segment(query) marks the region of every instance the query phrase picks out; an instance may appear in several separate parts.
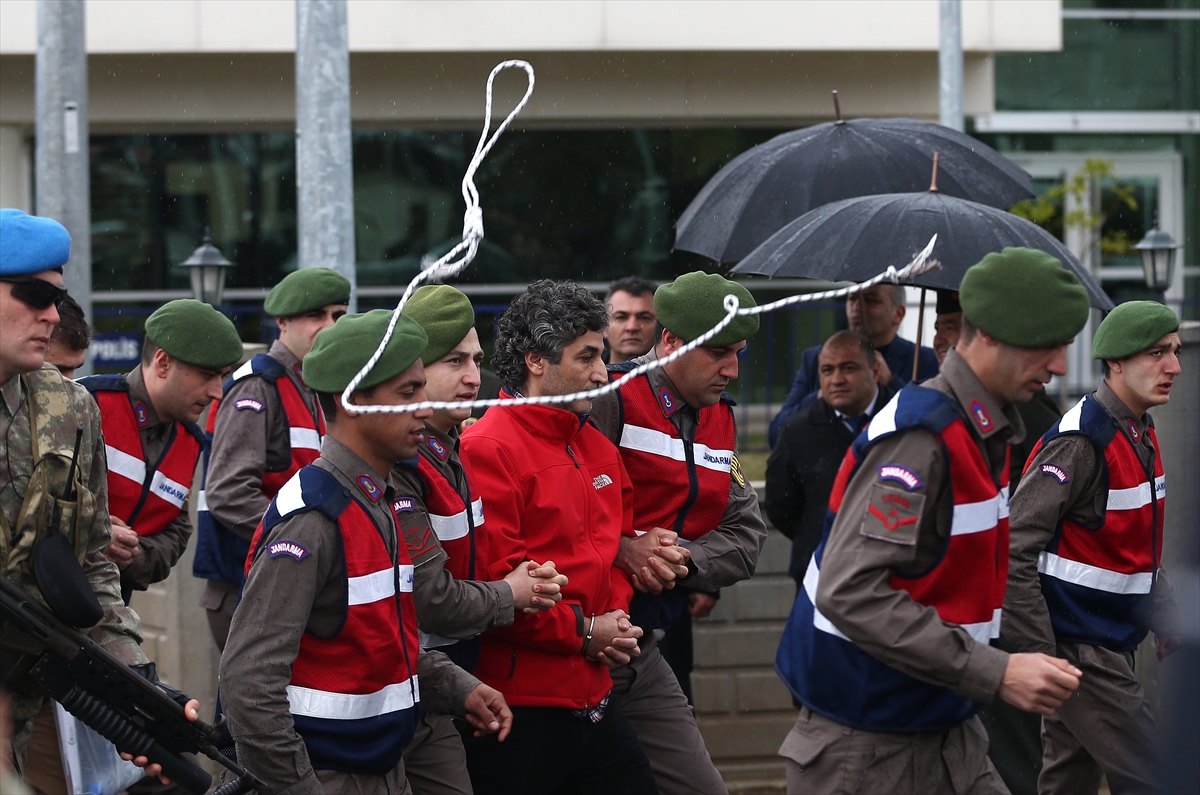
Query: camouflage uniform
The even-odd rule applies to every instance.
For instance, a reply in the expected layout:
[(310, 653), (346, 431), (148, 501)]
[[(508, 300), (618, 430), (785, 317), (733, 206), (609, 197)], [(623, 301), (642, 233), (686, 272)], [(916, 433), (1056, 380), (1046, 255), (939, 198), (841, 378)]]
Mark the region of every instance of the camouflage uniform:
[[(104, 556), (112, 537), (107, 501), (107, 472), (98, 406), (84, 388), (62, 377), (56, 368), (47, 364), (41, 370), (14, 377), (0, 387), (0, 545), (0, 573), (32, 594), (40, 596), (32, 571), (32, 550), (47, 534), (48, 493), (60, 498), (65, 492), (78, 429), (83, 429), (76, 474), (78, 499), (73, 502), (58, 501), (55, 531), (67, 534), (104, 611), (104, 618), (88, 634), (124, 663), (135, 665), (148, 662), (141, 649), (140, 619), (121, 599), (119, 569)], [(43, 704), (44, 694), (31, 679), (23, 678), (10, 685), (13, 711), (12, 751), (19, 768), (23, 767), (33, 719)], [(0, 654), (0, 679), (14, 659)]]

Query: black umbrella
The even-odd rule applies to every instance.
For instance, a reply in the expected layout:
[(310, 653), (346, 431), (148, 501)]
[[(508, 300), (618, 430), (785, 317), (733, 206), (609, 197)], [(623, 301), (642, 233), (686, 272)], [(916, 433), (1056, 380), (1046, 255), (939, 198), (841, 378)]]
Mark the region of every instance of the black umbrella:
[(776, 277), (803, 277), (833, 281), (864, 281), (888, 266), (907, 262), (926, 246), (932, 234), (939, 235), (931, 255), (942, 268), (916, 276), (911, 283), (926, 288), (958, 289), (964, 272), (987, 254), (1014, 245), (1042, 250), (1060, 259), (1065, 267), (1073, 271), (1087, 289), (1092, 307), (1110, 311), (1114, 306), (1095, 279), (1059, 240), (1028, 220), (999, 209), (946, 195), (937, 189), (917, 193), (898, 193), (849, 199), (822, 206), (787, 224), (733, 268), (734, 273), (766, 275)]
[(1030, 175), (984, 143), (947, 127), (906, 118), (884, 119), (866, 118), (826, 123), (787, 133), (746, 151), (721, 169), (702, 189), (677, 222), (675, 248), (704, 255), (721, 262), (737, 262), (789, 222), (819, 206), (844, 199), (870, 195), (921, 191), (927, 188), (934, 154), (940, 151), (942, 164), (938, 188), (945, 194), (1005, 209), (1034, 195)]

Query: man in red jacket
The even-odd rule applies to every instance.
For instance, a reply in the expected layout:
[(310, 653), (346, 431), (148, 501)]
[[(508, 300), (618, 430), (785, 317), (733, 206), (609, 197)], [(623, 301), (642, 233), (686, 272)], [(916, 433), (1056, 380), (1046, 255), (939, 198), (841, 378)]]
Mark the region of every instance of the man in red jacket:
[[(641, 630), (630, 623), (627, 612), (633, 589), (627, 576), (613, 566), (623, 530), (632, 524), (632, 486), (615, 446), (587, 422), (590, 399), (561, 404), (494, 407), (462, 435), (461, 454), (467, 473), (485, 504), (489, 579), (500, 579), (524, 560), (552, 560), (569, 579), (558, 605), (537, 615), (517, 614), (512, 625), (484, 632), (475, 677), (501, 691), (514, 711), (514, 730), (504, 743), (463, 732), (469, 770), (476, 795), (495, 793), (658, 793), (650, 765), (635, 733), (618, 708), (608, 667), (626, 663), (636, 654)], [(493, 365), (509, 396), (569, 395), (607, 383), (608, 377), (601, 356), (607, 315), (599, 300), (575, 284), (542, 280), (531, 285), (498, 320)]]

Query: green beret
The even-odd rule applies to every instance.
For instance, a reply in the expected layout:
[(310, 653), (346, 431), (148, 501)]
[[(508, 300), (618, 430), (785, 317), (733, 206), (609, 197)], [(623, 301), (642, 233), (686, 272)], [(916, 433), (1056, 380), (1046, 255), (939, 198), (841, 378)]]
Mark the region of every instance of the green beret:
[[(316, 392), (340, 394), (374, 354), (387, 329), (392, 314), (391, 310), (379, 309), (361, 314), (346, 315), (317, 335), (312, 348), (303, 360), (302, 378)], [(427, 345), (427, 336), (418, 323), (402, 314), (398, 319), (394, 331), (382, 356), (355, 389), (368, 389), (399, 375), (419, 358)]]
[[(756, 307), (756, 303), (749, 291), (742, 285), (717, 275), (698, 271), (683, 275), (657, 289), (654, 298), (654, 306), (658, 319), (667, 330), (687, 341), (691, 341), (710, 329), (727, 315), (722, 301), (727, 294), (736, 295), (742, 308)], [(739, 315), (718, 334), (704, 344), (714, 347), (724, 347), (749, 338), (759, 329), (759, 315)]]
[(334, 304), (348, 304), (351, 292), (350, 281), (332, 269), (319, 267), (301, 269), (289, 274), (270, 291), (264, 305), (265, 312), (272, 317), (293, 317)]
[(1164, 336), (1178, 330), (1181, 322), (1171, 309), (1155, 301), (1130, 301), (1119, 305), (1105, 317), (1095, 333), (1092, 344), (1092, 358), (1104, 360), (1120, 360), (1150, 348)]
[(1025, 248), (1009, 247), (998, 253), (990, 253), (968, 270), (961, 281), (959, 299), (965, 316), (974, 326), (1000, 342), (1023, 348), (1044, 348), (1065, 344), (1086, 325), (1090, 310), (1087, 292), (1075, 275), (1063, 267), (1058, 259), (1042, 251)]
[(463, 340), (474, 325), (474, 310), (469, 298), (460, 291), (449, 285), (428, 285), (420, 287), (405, 304), (402, 314), (415, 320), (427, 334), (429, 342), (422, 356), (423, 363), (427, 365), (440, 359), (451, 351)]
[(244, 347), (235, 326), (229, 318), (206, 303), (192, 299), (179, 299), (165, 304), (148, 317), (144, 325), (145, 335), (172, 357), (195, 366), (216, 370), (234, 365), (242, 358)]

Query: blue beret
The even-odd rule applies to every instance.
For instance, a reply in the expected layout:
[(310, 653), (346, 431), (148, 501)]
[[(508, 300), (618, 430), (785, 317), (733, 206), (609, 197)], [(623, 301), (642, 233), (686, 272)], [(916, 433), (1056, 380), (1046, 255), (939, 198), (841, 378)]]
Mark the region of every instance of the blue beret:
[(66, 229), (58, 222), (52, 219), (28, 215), (17, 209), (0, 209), (0, 276), (25, 276), (53, 269), (60, 269), (69, 261), (71, 239)]

